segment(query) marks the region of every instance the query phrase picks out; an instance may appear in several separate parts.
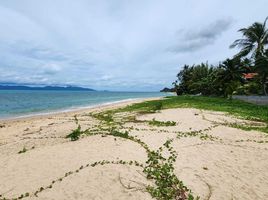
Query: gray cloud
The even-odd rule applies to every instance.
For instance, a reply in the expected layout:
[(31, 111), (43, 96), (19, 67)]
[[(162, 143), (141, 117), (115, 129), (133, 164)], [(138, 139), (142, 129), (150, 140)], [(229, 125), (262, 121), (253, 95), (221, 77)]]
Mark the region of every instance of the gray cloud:
[(45, 46), (43, 46), (30, 42), (19, 40), (20, 41), (16, 41), (9, 45), (10, 52), (14, 54), (15, 55), (17, 55), (25, 57), (32, 59), (35, 59), (45, 61), (50, 61), (48, 60), (55, 61), (61, 61), (69, 59), (67, 57), (67, 56), (60, 52), (52, 48)]
[(184, 31), (182, 30), (178, 32), (179, 40), (179, 44), (175, 46), (170, 48), (171, 51), (178, 52), (190, 52), (199, 50), (208, 46), (214, 43), (222, 33), (226, 31), (231, 27), (232, 22), (234, 21), (230, 18), (226, 19), (221, 19), (214, 22), (207, 26), (203, 26), (201, 29), (197, 30), (190, 30)]

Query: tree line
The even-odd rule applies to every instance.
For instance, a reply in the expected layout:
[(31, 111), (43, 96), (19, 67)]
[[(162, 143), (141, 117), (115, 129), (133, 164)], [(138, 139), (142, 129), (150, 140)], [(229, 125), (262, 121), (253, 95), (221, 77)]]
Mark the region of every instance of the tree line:
[(230, 46), (230, 48), (237, 48), (241, 51), (231, 58), (229, 58), (217, 65), (210, 65), (207, 63), (203, 63), (195, 65), (184, 65), (181, 71), (177, 75), (177, 80), (173, 83), (174, 87), (172, 90), (176, 91), (177, 95), (188, 94), (193, 94), (223, 96), (231, 98), (233, 94), (243, 94), (247, 95), (252, 94), (263, 95), (267, 95), (268, 73), (268, 31), (266, 24), (268, 16), (263, 23), (256, 22), (249, 26), (249, 27), (238, 30), (242, 34), (242, 38), (235, 40)]

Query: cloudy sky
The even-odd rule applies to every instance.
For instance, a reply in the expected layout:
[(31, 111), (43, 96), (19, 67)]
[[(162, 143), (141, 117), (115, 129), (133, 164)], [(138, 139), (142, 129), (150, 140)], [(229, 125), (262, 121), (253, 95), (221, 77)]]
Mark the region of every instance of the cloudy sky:
[(236, 50), (230, 50), (229, 45), (241, 35), (236, 31), (242, 27), (246, 27), (256, 21), (263, 22), (267, 14), (268, 0), (262, 0), (154, 0), (24, 0), (0, 0), (0, 83), (13, 83), (33, 85), (72, 85), (88, 87), (96, 89), (143, 91), (156, 91), (165, 86), (170, 86), (180, 68), (185, 64), (191, 64), (208, 61), (214, 64), (234, 54)]

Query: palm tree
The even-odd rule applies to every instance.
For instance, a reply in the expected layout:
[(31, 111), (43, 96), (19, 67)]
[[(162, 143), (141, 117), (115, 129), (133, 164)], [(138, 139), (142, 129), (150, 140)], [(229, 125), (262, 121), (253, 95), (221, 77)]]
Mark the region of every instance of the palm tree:
[(266, 23), (268, 19), (268, 16), (263, 23), (256, 22), (247, 28), (243, 28), (238, 31), (243, 34), (243, 38), (235, 40), (233, 44), (229, 47), (232, 48), (238, 47), (242, 50), (235, 56), (240, 57), (244, 57), (250, 54), (251, 54), (251, 57), (255, 59), (259, 56), (264, 54), (265, 52), (265, 48), (268, 44), (268, 30), (266, 26)]
[(268, 35), (268, 30), (266, 26), (266, 23), (268, 19), (268, 16), (263, 23), (256, 22), (247, 28), (240, 29), (239, 32), (242, 32), (244, 38), (236, 40), (230, 47), (232, 48), (237, 47), (241, 49), (241, 51), (235, 56), (238, 57), (244, 57), (250, 55), (254, 59), (255, 63), (255, 67), (261, 79), (261, 83), (263, 87), (263, 93), (267, 96), (266, 85), (268, 75), (267, 70), (268, 72), (268, 65), (265, 61), (267, 57)]
[(232, 98), (232, 95), (233, 93), (237, 88), (243, 80), (242, 75), (245, 71), (245, 69), (241, 64), (241, 62), (239, 58), (235, 58), (233, 59), (228, 59), (223, 62), (219, 67), (221, 71), (220, 71), (218, 75), (218, 79), (221, 84), (222, 85), (224, 90), (225, 96), (229, 96), (229, 98)]

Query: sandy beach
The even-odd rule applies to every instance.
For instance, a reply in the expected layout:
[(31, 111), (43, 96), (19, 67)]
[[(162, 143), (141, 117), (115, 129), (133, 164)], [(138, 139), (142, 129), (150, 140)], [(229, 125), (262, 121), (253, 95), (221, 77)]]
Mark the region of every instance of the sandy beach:
[[(108, 164), (91, 167), (92, 163), (104, 160), (111, 161), (123, 160), (127, 162), (132, 161), (145, 164), (147, 157), (146, 150), (137, 143), (130, 140), (109, 135), (83, 135), (78, 141), (71, 141), (65, 136), (77, 128), (77, 120), (83, 130), (93, 128), (101, 122), (90, 114), (133, 104), (144, 100), (134, 101), (126, 102), (69, 112), (39, 116), (35, 116), (17, 119), (0, 120), (0, 199), (8, 199), (17, 198), (23, 193), (25, 199), (52, 199), (56, 200), (71, 199), (87, 200), (91, 199), (130, 200), (153, 199), (149, 193), (145, 190), (145, 186), (154, 183), (147, 179), (141, 167), (133, 165)], [(155, 113), (145, 114), (136, 116), (139, 123), (129, 121), (122, 124), (121, 130), (128, 130), (130, 135), (141, 140), (151, 149), (159, 149), (167, 139), (173, 139), (173, 146), (178, 155), (175, 165), (175, 172), (177, 176), (195, 195), (205, 200), (227, 200), (236, 199), (247, 200), (268, 199), (268, 136), (263, 133), (256, 131), (248, 131), (224, 126), (222, 122), (250, 123), (223, 113), (189, 108), (177, 108), (175, 109), (166, 109)], [(154, 126), (145, 122), (153, 119), (161, 121), (176, 121), (176, 126)], [(187, 136), (191, 132), (196, 134)]]

